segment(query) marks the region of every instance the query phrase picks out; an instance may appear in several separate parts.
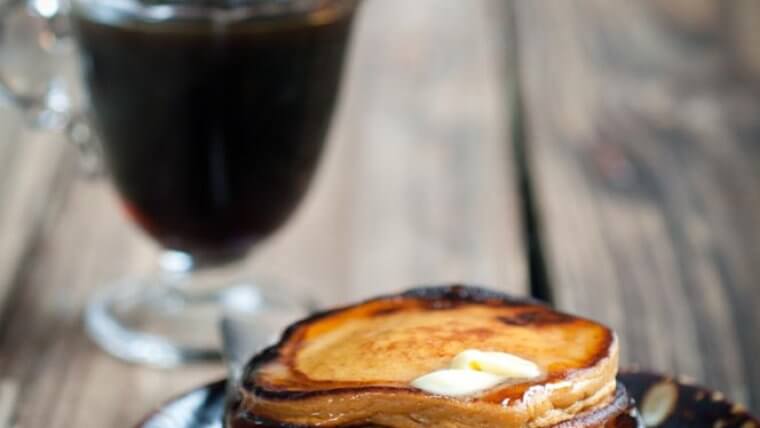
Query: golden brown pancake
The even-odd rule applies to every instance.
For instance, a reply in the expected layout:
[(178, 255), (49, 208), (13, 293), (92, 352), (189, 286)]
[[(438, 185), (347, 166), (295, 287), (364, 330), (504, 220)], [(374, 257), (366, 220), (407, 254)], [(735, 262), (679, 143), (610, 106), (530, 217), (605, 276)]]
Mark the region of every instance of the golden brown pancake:
[[(555, 311), (539, 303), (473, 287), (449, 286), (414, 289), (402, 294), (382, 297), (315, 315), (289, 327), (278, 343), (255, 356), (247, 367), (239, 394), (228, 412), (228, 424), (233, 428), (260, 426), (291, 427), (310, 427), (375, 426), (401, 428), (414, 427), (579, 427), (636, 426), (629, 414), (631, 400), (615, 379), (618, 366), (618, 342), (612, 330), (596, 322)], [(528, 380), (508, 380), (490, 389), (464, 397), (435, 395), (412, 387), (409, 382), (423, 375), (446, 367), (456, 355), (467, 349), (503, 352), (518, 356), (539, 365), (542, 376)]]

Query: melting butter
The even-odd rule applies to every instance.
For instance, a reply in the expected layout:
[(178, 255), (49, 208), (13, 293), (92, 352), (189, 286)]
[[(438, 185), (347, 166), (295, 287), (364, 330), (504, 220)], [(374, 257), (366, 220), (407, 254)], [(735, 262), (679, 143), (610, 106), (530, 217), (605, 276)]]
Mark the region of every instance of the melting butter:
[(457, 355), (453, 360), (450, 368), (475, 370), (503, 376), (509, 378), (534, 378), (540, 376), (541, 372), (538, 366), (532, 362), (509, 353), (499, 352), (485, 352), (477, 350), (466, 350)]
[(452, 361), (449, 368), (432, 372), (414, 379), (410, 384), (414, 387), (433, 394), (457, 397), (474, 394), (492, 388), (509, 379), (531, 379), (541, 376), (541, 371), (535, 363), (508, 353), (498, 352), (487, 352), (476, 350), (466, 350), (457, 355)]
[(417, 388), (433, 394), (451, 396), (465, 396), (489, 389), (503, 382), (505, 378), (502, 376), (485, 372), (465, 369), (442, 369), (419, 377), (412, 381), (411, 385)]

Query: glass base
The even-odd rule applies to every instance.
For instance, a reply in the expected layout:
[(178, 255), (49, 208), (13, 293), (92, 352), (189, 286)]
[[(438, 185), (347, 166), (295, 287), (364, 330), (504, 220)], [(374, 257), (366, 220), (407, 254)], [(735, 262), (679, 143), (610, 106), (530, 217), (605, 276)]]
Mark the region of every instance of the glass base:
[(225, 287), (199, 292), (190, 287), (185, 288), (182, 282), (148, 278), (133, 280), (123, 280), (93, 297), (85, 310), (84, 319), (86, 331), (94, 342), (111, 355), (128, 362), (162, 368), (170, 368), (193, 363), (222, 361), (223, 355), (219, 329), (221, 318), (232, 313), (237, 318), (246, 318), (252, 329), (250, 335), (260, 341), (262, 347), (275, 339), (287, 324), (308, 314), (314, 308), (306, 300), (288, 295), (279, 286), (274, 293), (271, 287), (261, 288), (248, 281), (236, 281)]

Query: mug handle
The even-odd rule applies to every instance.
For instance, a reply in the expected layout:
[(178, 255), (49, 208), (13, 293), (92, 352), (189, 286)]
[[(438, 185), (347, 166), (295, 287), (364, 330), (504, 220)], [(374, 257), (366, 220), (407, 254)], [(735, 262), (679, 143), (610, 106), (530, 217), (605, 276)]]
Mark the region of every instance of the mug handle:
[[(84, 110), (71, 107), (72, 94), (52, 80), (47, 83), (45, 92), (38, 93), (25, 93), (14, 86), (8, 72), (0, 67), (0, 99), (20, 112), (23, 116), (27, 127), (34, 130), (55, 131), (62, 132), (68, 142), (74, 145), (80, 153), (80, 159), (84, 172), (88, 175), (97, 175), (101, 169), (101, 156), (98, 142), (90, 125)], [(69, 4), (64, 0), (11, 0), (0, 5), (0, 31), (4, 31), (14, 14), (20, 13), (27, 14), (29, 19), (34, 21), (34, 28), (25, 36), (48, 40), (52, 40), (52, 44), (59, 44), (72, 38), (68, 16)], [(45, 49), (47, 54), (52, 55), (51, 49)]]

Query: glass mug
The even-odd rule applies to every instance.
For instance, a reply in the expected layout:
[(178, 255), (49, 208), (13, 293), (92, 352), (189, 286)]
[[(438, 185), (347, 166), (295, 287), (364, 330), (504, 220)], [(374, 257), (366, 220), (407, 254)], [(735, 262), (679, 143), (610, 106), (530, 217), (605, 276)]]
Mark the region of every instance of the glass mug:
[(101, 156), (129, 216), (166, 249), (160, 260), (161, 272), (150, 278), (123, 280), (93, 297), (85, 312), (85, 326), (92, 339), (108, 352), (128, 361), (163, 367), (220, 357), (219, 346), (197, 332), (217, 326), (211, 320), (221, 304), (275, 318), (285, 313), (299, 315), (305, 311), (305, 299), (240, 280), (230, 281), (230, 262), (241, 260), (251, 248), (278, 229), (292, 213), (306, 191), (318, 163), (337, 96), (350, 30), (358, 0), (74, 0), (70, 5), (51, 0), (35, 0), (21, 10), (5, 7), (4, 25), (9, 25), (8, 17), (26, 13), (32, 25), (24, 27), (33, 42), (64, 40), (71, 33), (79, 54), (86, 108), (72, 107), (79, 91), (56, 84), (55, 70), (44, 77), (44, 91), (14, 86), (13, 73), (0, 67), (0, 85), (5, 98), (24, 111), (32, 126), (65, 130), (68, 138), (82, 149), (88, 159)]

